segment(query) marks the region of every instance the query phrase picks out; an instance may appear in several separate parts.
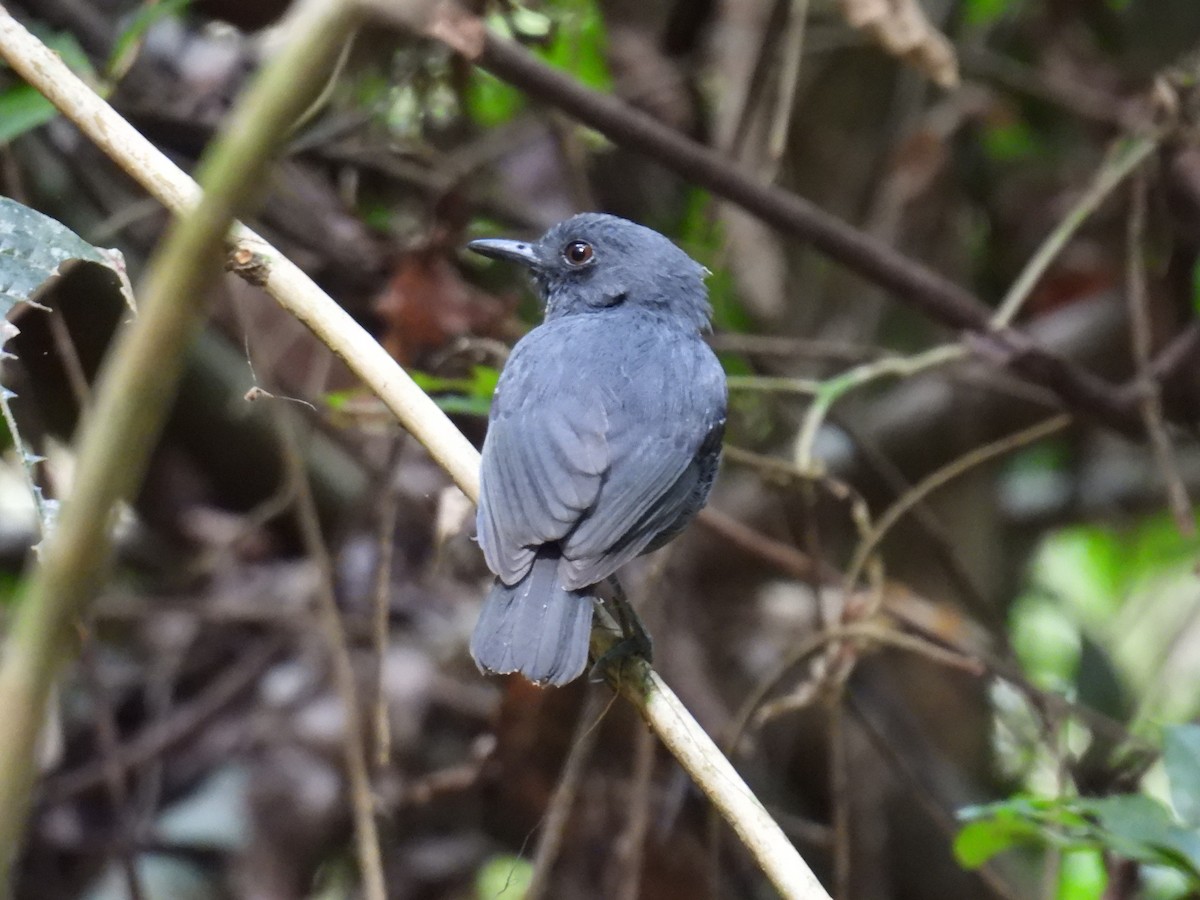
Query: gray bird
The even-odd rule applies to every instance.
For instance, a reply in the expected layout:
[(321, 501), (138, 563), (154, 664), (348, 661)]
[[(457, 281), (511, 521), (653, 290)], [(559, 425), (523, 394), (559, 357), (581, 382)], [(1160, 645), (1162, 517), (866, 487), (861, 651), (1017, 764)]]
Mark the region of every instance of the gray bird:
[(587, 664), (594, 588), (632, 558), (659, 548), (685, 528), (706, 501), (718, 467), (726, 413), (726, 385), (723, 369), (700, 335), (708, 329), (711, 312), (702, 267), (661, 234), (622, 218), (589, 212), (558, 223), (535, 243), (506, 240), (476, 240), (468, 248), (489, 257), (517, 262), (530, 268), (545, 305), (545, 321), (517, 343), (500, 376), (482, 452), (481, 493), (477, 516), (478, 541), (496, 581), (486, 599), (469, 648), (482, 673), (519, 673), (534, 683), (560, 685), (579, 677)]

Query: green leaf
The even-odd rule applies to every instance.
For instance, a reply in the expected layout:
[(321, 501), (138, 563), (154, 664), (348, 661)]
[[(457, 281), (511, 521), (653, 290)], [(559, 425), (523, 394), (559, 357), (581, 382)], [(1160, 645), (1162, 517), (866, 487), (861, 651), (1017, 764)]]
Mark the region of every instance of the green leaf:
[(1082, 650), (1082, 638), (1079, 627), (1055, 596), (1038, 593), (1027, 593), (1014, 603), (1010, 612), (1010, 630), (1012, 644), (1023, 669), (1036, 684), (1050, 688), (1061, 688), (1074, 682)]
[[(0, 144), (5, 144), (50, 121), (58, 115), (57, 108), (39, 92), (31, 86), (22, 82), (12, 86), (0, 94)], [(78, 73), (94, 81), (95, 74), (86, 54), (73, 35), (65, 31), (40, 36), (45, 44), (57, 53), (68, 66)]]
[(524, 95), (520, 91), (482, 70), (475, 69), (466, 96), (467, 111), (474, 121), (484, 128), (492, 128), (511, 120), (525, 105)]
[(1083, 809), (1096, 817), (1100, 826), (1111, 836), (1121, 841), (1151, 845), (1158, 843), (1173, 825), (1172, 814), (1163, 803), (1151, 797), (1140, 794), (1127, 794), (1100, 798), (1082, 802)]
[(980, 27), (995, 24), (1007, 10), (1010, 4), (1010, 0), (966, 0), (964, 8), (964, 19), (968, 25)]
[(1161, 802), (1148, 796), (1131, 794), (1114, 796), (1087, 801), (1082, 806), (1095, 817), (1103, 832), (1097, 836), (1108, 849), (1126, 857), (1148, 863), (1170, 865), (1183, 870), (1194, 880), (1200, 880), (1200, 833), (1192, 828), (1184, 828), (1176, 824), (1170, 810)]
[(479, 398), (471, 397), (450, 395), (433, 398), (438, 407), (448, 414), (453, 415), (466, 415), (484, 417), (488, 415), (490, 408), (490, 402)]
[(1192, 306), (1194, 312), (1200, 313), (1200, 261), (1193, 266), (1192, 277)]
[(156, 23), (164, 18), (180, 14), (187, 8), (192, 0), (159, 0), (159, 2), (145, 2), (115, 43), (106, 68), (108, 72), (121, 74), (128, 69), (147, 31)]
[(1059, 800), (1018, 796), (998, 803), (963, 808), (958, 812), (959, 818), (968, 822), (955, 839), (954, 852), (960, 863), (966, 867), (973, 868), (983, 864), (993, 856), (1018, 845), (1062, 844), (1063, 834), (1081, 834), (1088, 823), (1070, 804)]
[[(132, 308), (133, 300), (121, 255), (116, 251), (96, 248), (57, 221), (7, 198), (0, 197), (0, 317), (7, 315), (18, 303), (36, 304), (35, 295), (44, 284), (59, 274), (64, 264), (75, 261), (100, 265), (113, 272), (115, 285)], [(0, 409), (19, 454), (44, 536), (52, 528), (56, 505), (44, 497), (34, 475), (35, 466), (41, 461), (23, 442), (9, 404), (14, 394), (0, 385)], [(0, 349), (18, 330), (12, 323), (0, 318)]]
[(1103, 854), (1099, 849), (1088, 849), (1072, 850), (1063, 854), (1060, 870), (1057, 900), (1101, 900), (1108, 882), (1107, 870), (1104, 861)]
[(543, 54), (546, 62), (570, 72), (585, 85), (600, 92), (609, 93), (612, 89), (612, 80), (605, 56), (606, 37), (603, 18), (596, 3), (589, 2), (584, 4), (561, 4), (562, 13), (558, 17), (558, 33)]
[(1018, 819), (996, 819), (973, 822), (961, 829), (955, 838), (953, 846), (955, 856), (962, 867), (974, 869), (986, 863), (993, 857), (1018, 845), (1039, 843), (1040, 833), (1037, 829)]
[(485, 416), (489, 413), (492, 398), (499, 380), (499, 371), (493, 367), (478, 365), (473, 367), (470, 378), (445, 378), (414, 370), (409, 372), (415, 383), (424, 391), (432, 395), (434, 400), (443, 411), (453, 414)]
[[(488, 28), (504, 36), (536, 40), (535, 51), (549, 64), (571, 74), (588, 87), (606, 93), (611, 91), (612, 81), (605, 54), (606, 37), (603, 19), (595, 2), (552, 2), (539, 11), (515, 4), (506, 15), (494, 14), (487, 18)], [(481, 126), (488, 128), (510, 121), (526, 105), (525, 94), (477, 68), (473, 74), (466, 92), (467, 113)]]
[(53, 119), (59, 112), (40, 92), (24, 83), (14, 85), (0, 95), (0, 144), (5, 144)]
[(1164, 734), (1164, 762), (1170, 786), (1172, 804), (1179, 818), (1185, 823), (1200, 830), (1200, 725), (1189, 724), (1167, 728)]
[(0, 197), (0, 315), (5, 315), (20, 302), (32, 302), (33, 296), (43, 284), (58, 274), (65, 263), (76, 260), (102, 265), (113, 272), (128, 304), (132, 305), (132, 293), (128, 286), (123, 259), (118, 251), (96, 248), (57, 221), (8, 198)]
[(1037, 154), (1040, 146), (1032, 128), (1022, 120), (1014, 120), (1008, 122), (992, 124), (985, 127), (982, 138), (984, 150), (993, 161), (1004, 163), (1021, 161)]

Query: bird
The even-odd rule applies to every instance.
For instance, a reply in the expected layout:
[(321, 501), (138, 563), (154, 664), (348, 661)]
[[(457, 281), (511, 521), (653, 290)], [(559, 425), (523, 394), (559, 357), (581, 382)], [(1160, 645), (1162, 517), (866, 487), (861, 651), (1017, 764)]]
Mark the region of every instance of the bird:
[(495, 580), (483, 603), (470, 643), (470, 653), (482, 674), (519, 673), (534, 684), (561, 686), (580, 676), (587, 665), (595, 588), (636, 556), (656, 550), (680, 533), (706, 503), (720, 463), (728, 393), (722, 365), (702, 336), (709, 330), (712, 313), (704, 280), (708, 271), (662, 234), (632, 221), (601, 213), (580, 213), (553, 226), (536, 242), (486, 238), (469, 242), (468, 249), (491, 258), (517, 263), (529, 269), (545, 307), (543, 321), (518, 341), (504, 365), (493, 396), (482, 452), (476, 537)]

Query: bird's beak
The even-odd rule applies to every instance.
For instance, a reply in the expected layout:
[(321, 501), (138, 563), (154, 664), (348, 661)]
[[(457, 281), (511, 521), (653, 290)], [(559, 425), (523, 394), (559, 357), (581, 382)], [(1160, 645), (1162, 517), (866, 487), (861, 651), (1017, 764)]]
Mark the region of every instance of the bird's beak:
[(533, 245), (527, 242), (502, 239), (483, 239), (470, 242), (467, 246), (472, 251), (491, 258), (516, 262), (529, 268), (536, 268), (540, 261), (534, 250)]

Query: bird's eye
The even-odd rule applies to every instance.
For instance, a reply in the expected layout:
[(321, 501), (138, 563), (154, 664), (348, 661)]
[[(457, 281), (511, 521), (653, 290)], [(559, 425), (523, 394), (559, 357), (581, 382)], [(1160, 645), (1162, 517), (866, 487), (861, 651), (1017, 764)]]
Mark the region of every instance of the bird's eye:
[(581, 266), (589, 262), (594, 257), (594, 252), (591, 245), (583, 241), (574, 241), (567, 244), (563, 249), (563, 256), (568, 263), (573, 266)]

